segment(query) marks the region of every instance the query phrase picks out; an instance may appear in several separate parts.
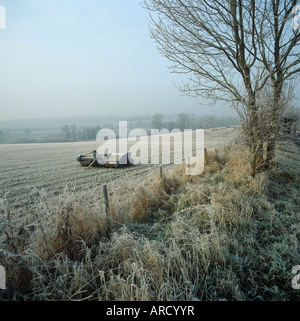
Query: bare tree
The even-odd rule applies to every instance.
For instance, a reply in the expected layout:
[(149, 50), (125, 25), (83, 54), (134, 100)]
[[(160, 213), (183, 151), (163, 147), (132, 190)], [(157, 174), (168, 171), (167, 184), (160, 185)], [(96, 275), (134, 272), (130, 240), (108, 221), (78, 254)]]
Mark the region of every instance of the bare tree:
[(175, 121), (173, 120), (169, 120), (171, 121), (167, 121), (165, 124), (166, 130), (167, 128), (170, 132), (171, 131), (177, 128), (177, 125)]
[(263, 1), (259, 8), (259, 16), (257, 20), (257, 26), (255, 31), (259, 40), (259, 44), (260, 58), (267, 72), (272, 85), (272, 96), (269, 132), (267, 144), (267, 157), (266, 161), (269, 167), (273, 167), (275, 162), (275, 148), (276, 140), (281, 136), (277, 134), (280, 132), (280, 121), (284, 110), (293, 96), (293, 92), (291, 82), (300, 71), (300, 57), (299, 46), (300, 34), (299, 30), (292, 28), (291, 24), (297, 3), (297, 0), (270, 0), (268, 1)]
[(152, 116), (151, 121), (151, 125), (153, 129), (157, 129), (161, 130), (162, 129), (162, 125), (163, 115), (160, 113), (156, 113)]
[(195, 127), (195, 120), (193, 115), (186, 113), (181, 113), (177, 115), (176, 120), (177, 127), (182, 131), (183, 131), (186, 129), (193, 129), (191, 128)]
[(28, 135), (31, 134), (31, 129), (27, 127), (25, 129), (24, 127), (23, 133), (24, 135)]
[[(269, 80), (267, 85), (266, 85), (260, 90), (256, 92), (257, 117), (258, 121), (259, 134), (261, 138), (259, 142), (257, 155), (264, 161), (257, 163), (257, 169), (266, 169), (275, 166), (270, 164), (270, 160), (268, 157), (268, 148), (271, 141), (274, 141), (274, 135), (276, 140), (286, 135), (285, 131), (283, 121), (286, 116), (288, 111), (291, 110), (290, 103), (293, 95), (294, 88), (292, 85), (283, 92), (282, 93), (277, 106), (276, 117), (277, 124), (275, 133), (273, 133), (274, 125), (274, 88), (271, 82)], [(240, 104), (239, 106), (233, 105), (233, 106), (238, 114), (244, 135), (244, 140), (249, 140), (251, 130), (251, 126), (248, 107)]]
[[(179, 88), (183, 93), (197, 97), (202, 97), (213, 102), (222, 100), (233, 103), (244, 117), (246, 125), (248, 142), (251, 152), (251, 161), (252, 175), (254, 176), (257, 168), (263, 161), (263, 132), (260, 127), (261, 122), (259, 117), (263, 109), (257, 99), (257, 94), (269, 84), (271, 78), (274, 89), (272, 108), (274, 112), (280, 108), (279, 102), (281, 97), (284, 81), (298, 72), (295, 67), (300, 57), (290, 60), (293, 50), (298, 44), (298, 34), (296, 30), (294, 40), (288, 40), (286, 35), (282, 37), (280, 29), (286, 30), (287, 21), (295, 1), (271, 0), (260, 1), (250, 0), (227, 0), (223, 1), (193, 0), (144, 0), (144, 6), (148, 9), (151, 19), (151, 35), (157, 44), (161, 54), (171, 61), (174, 72), (188, 74), (188, 82)], [(278, 116), (272, 119), (272, 135), (276, 135)], [(283, 78), (282, 73), (289, 59), (290, 71)], [(280, 10), (285, 5), (289, 6), (284, 15)], [(284, 39), (290, 43), (283, 51)], [(278, 63), (278, 50), (282, 53), (279, 60), (283, 63)]]
[(189, 82), (181, 88), (184, 93), (195, 96), (200, 96), (213, 102), (219, 100), (242, 102), (249, 111), (251, 129), (249, 145), (253, 156), (251, 161), (253, 176), (255, 175), (259, 138), (257, 112), (255, 96), (255, 87), (260, 84), (253, 84), (251, 71), (257, 64), (256, 33), (250, 30), (254, 30), (255, 18), (255, 6), (254, 1), (214, 1), (172, 0), (145, 0), (144, 4), (148, 8), (152, 21), (151, 35), (156, 42), (161, 53), (171, 61), (175, 72), (185, 73), (189, 75)]

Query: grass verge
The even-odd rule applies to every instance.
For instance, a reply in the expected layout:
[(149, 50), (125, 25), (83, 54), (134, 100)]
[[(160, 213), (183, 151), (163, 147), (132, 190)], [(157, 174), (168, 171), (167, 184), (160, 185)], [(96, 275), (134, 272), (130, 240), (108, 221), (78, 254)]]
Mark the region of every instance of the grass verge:
[[(208, 152), (206, 169), (202, 175), (190, 178), (186, 176), (183, 167), (174, 166), (165, 171), (163, 180), (155, 171), (137, 185), (126, 188), (115, 188), (110, 194), (111, 215), (113, 224), (109, 224), (105, 215), (104, 204), (97, 190), (79, 192), (67, 190), (53, 202), (48, 203), (46, 194), (42, 191), (35, 191), (28, 218), (19, 225), (14, 224), (14, 217), (22, 215), (21, 209), (12, 209), (7, 199), (1, 199), (2, 228), (0, 263), (7, 269), (7, 289), (0, 293), (1, 300), (166, 300), (300, 300), (299, 292), (291, 287), (292, 267), (300, 264), (299, 245), (299, 205), (300, 193), (297, 167), (285, 168), (285, 158), (281, 159), (277, 169), (269, 173), (260, 173), (253, 179), (250, 174), (244, 154), (236, 149)], [(291, 143), (291, 153), (299, 153), (299, 147)]]

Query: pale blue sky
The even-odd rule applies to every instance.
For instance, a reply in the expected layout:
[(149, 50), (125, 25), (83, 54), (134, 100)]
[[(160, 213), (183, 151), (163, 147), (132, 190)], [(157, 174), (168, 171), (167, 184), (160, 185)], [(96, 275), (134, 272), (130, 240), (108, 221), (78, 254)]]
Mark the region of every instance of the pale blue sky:
[(127, 115), (180, 112), (186, 112), (198, 114), (215, 114), (219, 116), (232, 114), (232, 110), (225, 106), (211, 107), (199, 106), (197, 99), (181, 96), (173, 83), (179, 84), (182, 79), (179, 75), (171, 74), (168, 68), (169, 62), (159, 54), (153, 41), (149, 36), (148, 17), (146, 10), (141, 7), (138, 0), (0, 0), (0, 4), (6, 8), (7, 29), (0, 32), (0, 120), (31, 118), (117, 114)]

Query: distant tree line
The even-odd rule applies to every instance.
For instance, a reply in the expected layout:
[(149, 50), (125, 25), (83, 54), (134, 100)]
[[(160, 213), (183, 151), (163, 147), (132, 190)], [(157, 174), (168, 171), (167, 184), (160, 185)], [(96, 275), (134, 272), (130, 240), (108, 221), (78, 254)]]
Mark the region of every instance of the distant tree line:
[(67, 125), (63, 125), (60, 132), (56, 134), (52, 134), (48, 136), (47, 141), (48, 142), (65, 142), (80, 141), (91, 140), (95, 140), (98, 132), (101, 128), (99, 125), (92, 127), (88, 127), (88, 126), (80, 128), (77, 128), (76, 125), (69, 125), (65, 124)]
[(155, 113), (151, 119), (151, 123), (152, 129), (158, 129), (160, 130), (164, 128), (170, 131), (174, 129), (180, 129), (182, 132), (185, 129), (190, 129), (194, 130), (199, 128), (203, 129), (219, 127), (234, 126), (238, 125), (238, 121), (237, 119), (222, 117), (218, 117), (213, 115), (201, 116), (196, 116), (193, 114), (183, 113), (179, 113), (174, 120), (163, 121), (164, 116), (160, 113)]

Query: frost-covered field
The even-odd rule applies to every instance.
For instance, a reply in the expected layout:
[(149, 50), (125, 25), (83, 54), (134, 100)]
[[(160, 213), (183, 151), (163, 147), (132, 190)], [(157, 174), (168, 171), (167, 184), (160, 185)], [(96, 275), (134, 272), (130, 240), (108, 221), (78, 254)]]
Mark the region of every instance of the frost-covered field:
[[(86, 154), (99, 147), (99, 142), (95, 141), (91, 142), (59, 143), (40, 144), (0, 145), (0, 162), (1, 166), (0, 179), (0, 198), (4, 197), (9, 198), (12, 204), (22, 206), (23, 198), (35, 188), (40, 191), (44, 189), (49, 196), (61, 193), (66, 187), (78, 190), (85, 189), (113, 181), (113, 180), (132, 181), (154, 170), (155, 166), (151, 165), (140, 165), (124, 169), (105, 168), (82, 168), (76, 159), (78, 154)], [(212, 148), (227, 144), (234, 139), (238, 135), (238, 131), (231, 128), (226, 129), (210, 130), (205, 130), (205, 147)], [(171, 158), (172, 159), (173, 150), (172, 149)]]
[[(164, 177), (160, 178), (158, 165), (140, 165), (125, 169), (82, 168), (76, 161), (76, 155), (97, 148), (95, 143), (1, 146), (1, 159), (6, 170), (1, 173), (2, 187), (6, 183), (5, 190), (1, 188), (0, 207), (0, 264), (7, 270), (7, 290), (0, 293), (0, 300), (60, 300), (141, 301), (242, 300), (299, 300), (299, 293), (292, 288), (292, 267), (299, 265), (299, 143), (283, 139), (277, 146), (278, 167), (268, 172), (260, 172), (253, 179), (248, 161), (248, 151), (240, 144), (231, 144), (222, 151), (218, 146), (229, 143), (238, 133), (222, 136), (228, 129), (215, 132), (206, 132), (205, 144), (208, 149), (204, 172), (198, 176), (188, 177), (182, 165), (164, 165)], [(106, 209), (101, 185), (108, 182), (109, 200), (109, 215)]]

